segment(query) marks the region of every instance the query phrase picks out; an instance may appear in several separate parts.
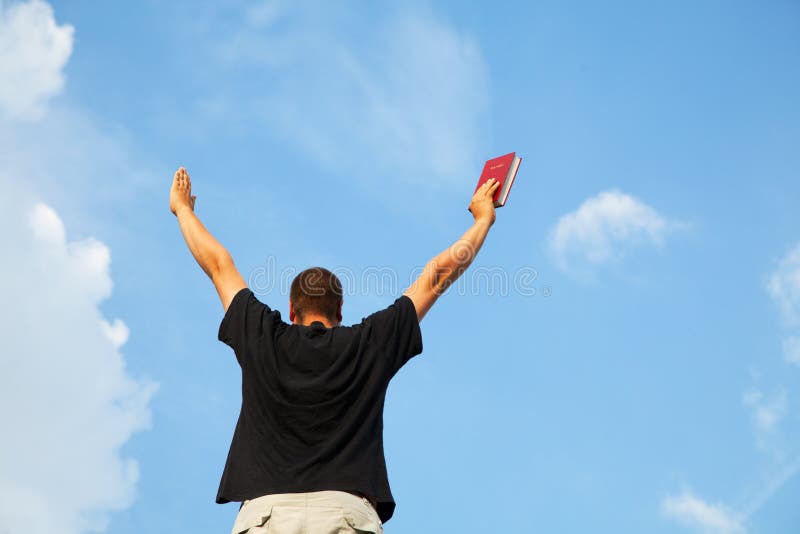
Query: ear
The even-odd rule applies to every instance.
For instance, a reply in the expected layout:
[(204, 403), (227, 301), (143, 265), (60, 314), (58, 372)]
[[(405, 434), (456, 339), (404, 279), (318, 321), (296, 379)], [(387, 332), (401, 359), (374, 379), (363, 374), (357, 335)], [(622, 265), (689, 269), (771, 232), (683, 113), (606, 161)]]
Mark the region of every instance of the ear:
[(295, 323), (296, 314), (295, 313), (292, 301), (290, 299), (289, 304), (289, 316), (291, 323)]
[(343, 299), (340, 299), (336, 314), (337, 321), (340, 325), (341, 323), (343, 318), (342, 313)]

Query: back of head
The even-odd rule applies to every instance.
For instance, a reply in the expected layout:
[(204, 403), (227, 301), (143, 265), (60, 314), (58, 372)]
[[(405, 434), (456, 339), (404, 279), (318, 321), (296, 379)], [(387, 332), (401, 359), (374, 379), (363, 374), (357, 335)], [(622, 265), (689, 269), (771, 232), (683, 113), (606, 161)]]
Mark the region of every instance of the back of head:
[(290, 291), (290, 299), (298, 322), (302, 322), (306, 316), (312, 315), (325, 317), (335, 323), (340, 321), (342, 317), (337, 317), (339, 312), (343, 294), (342, 285), (337, 276), (327, 269), (320, 267), (312, 267), (301, 272), (293, 280)]

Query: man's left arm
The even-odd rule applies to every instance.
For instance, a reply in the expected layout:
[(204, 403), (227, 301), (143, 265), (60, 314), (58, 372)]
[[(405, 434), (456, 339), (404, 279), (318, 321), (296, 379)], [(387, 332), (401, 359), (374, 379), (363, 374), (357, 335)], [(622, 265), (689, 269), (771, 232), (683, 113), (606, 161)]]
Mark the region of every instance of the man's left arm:
[(239, 291), (247, 286), (245, 280), (238, 271), (230, 254), (211, 234), (204, 226), (194, 212), (194, 206), (196, 197), (191, 195), (191, 184), (189, 175), (183, 166), (175, 173), (170, 193), (170, 209), (177, 218), (183, 236), (193, 256), (202, 269), (211, 278), (226, 312), (233, 298)]

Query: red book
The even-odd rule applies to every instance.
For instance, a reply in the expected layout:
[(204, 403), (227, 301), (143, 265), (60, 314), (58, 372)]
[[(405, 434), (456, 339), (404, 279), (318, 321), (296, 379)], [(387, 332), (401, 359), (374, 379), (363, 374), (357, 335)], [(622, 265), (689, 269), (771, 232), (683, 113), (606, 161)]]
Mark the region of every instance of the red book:
[(476, 187), (475, 192), (485, 182), (491, 178), (497, 179), (500, 183), (493, 198), (495, 208), (504, 206), (507, 200), (522, 158), (516, 156), (514, 152), (508, 154), (488, 160), (485, 164)]

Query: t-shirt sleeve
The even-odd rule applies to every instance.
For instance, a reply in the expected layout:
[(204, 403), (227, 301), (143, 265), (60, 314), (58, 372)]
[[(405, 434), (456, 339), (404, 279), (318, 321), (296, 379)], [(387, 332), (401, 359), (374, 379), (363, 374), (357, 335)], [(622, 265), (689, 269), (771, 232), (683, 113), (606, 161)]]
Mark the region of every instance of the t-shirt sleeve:
[(415, 308), (412, 300), (407, 295), (402, 295), (386, 308), (376, 312), (364, 319), (363, 323), (369, 326), (370, 344), (377, 347), (390, 361), (392, 376), (414, 356), (420, 354), (423, 349), (421, 332)]
[(240, 364), (241, 364), (249, 341), (258, 339), (265, 335), (272, 335), (276, 324), (281, 322), (280, 312), (272, 309), (267, 305), (258, 300), (250, 289), (246, 287), (240, 290), (233, 298), (220, 324), (217, 338), (233, 349)]

